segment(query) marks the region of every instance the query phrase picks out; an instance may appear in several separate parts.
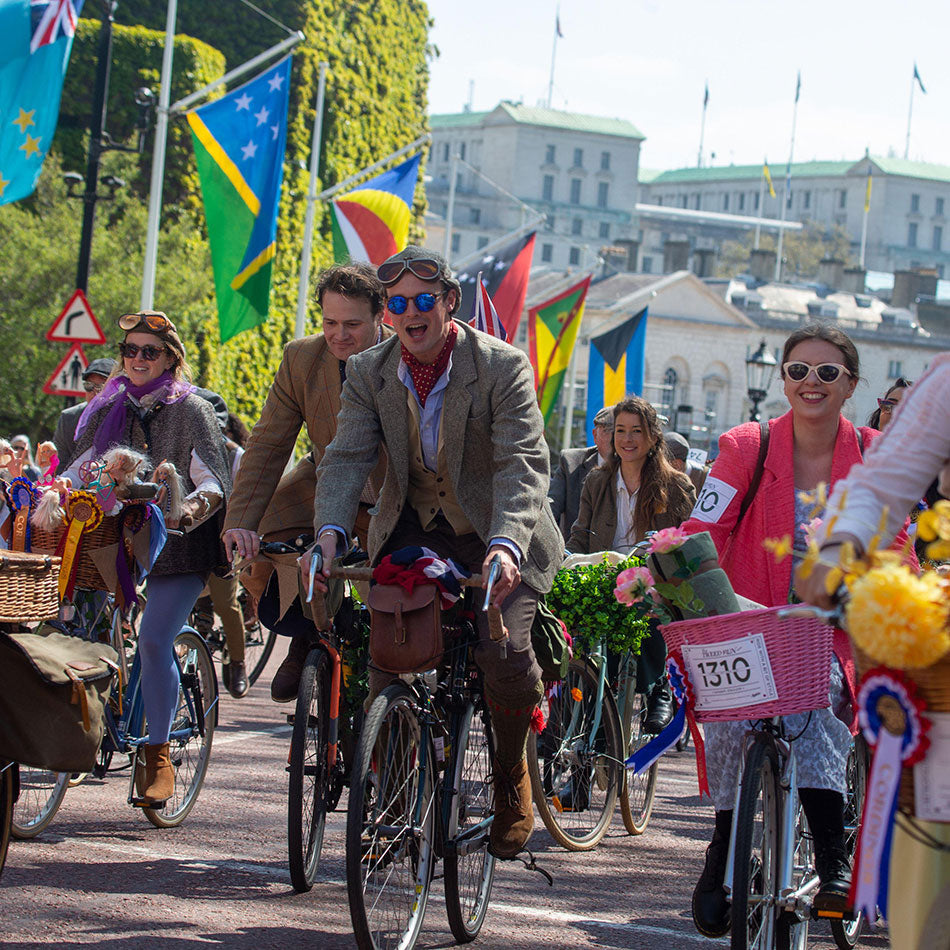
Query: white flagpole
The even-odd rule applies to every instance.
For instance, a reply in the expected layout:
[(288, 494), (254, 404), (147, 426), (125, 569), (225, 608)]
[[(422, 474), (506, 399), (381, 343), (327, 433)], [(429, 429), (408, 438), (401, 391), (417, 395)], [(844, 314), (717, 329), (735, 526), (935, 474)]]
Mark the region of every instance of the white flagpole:
[(445, 219), (445, 226), (442, 255), (446, 261), (450, 261), (451, 243), (453, 224), (456, 189), (460, 157), (457, 148), (453, 153), (450, 168), (450, 184)]
[(150, 186), (148, 216), (140, 302), (142, 310), (153, 309), (156, 276), (158, 241), (161, 213), (171, 83), (173, 62), (175, 29), (177, 14), (177, 0), (168, 0), (160, 91), (156, 123)]
[(909, 151), (911, 132), (911, 125), (915, 86), (917, 81), (916, 64), (915, 65), (915, 72), (912, 76), (909, 103), (908, 117), (904, 157), (905, 160), (909, 158)]
[(556, 17), (556, 24), (554, 33), (548, 91), (547, 100), (547, 108), (551, 110), (552, 104), (555, 66), (557, 42), (559, 34), (559, 5), (558, 5)]
[(328, 62), (320, 62), (310, 161), (310, 170), (300, 272), (294, 337), (300, 340), (305, 334), (305, 326), (312, 253), (312, 243), (316, 201), (315, 190), (318, 178), (327, 68)]
[(701, 124), (701, 132), (699, 144), (697, 163), (698, 168), (702, 167), (704, 144), (704, 138), (706, 117), (708, 104), (708, 82), (705, 88)]
[(326, 189), (316, 196), (316, 200), (324, 201), (359, 181), (366, 176), (408, 153), (416, 151), (431, 140), (431, 135), (427, 133), (411, 143), (399, 149), (375, 163), (360, 170), (336, 185)]
[(786, 215), (790, 189), (791, 166), (793, 161), (794, 146), (797, 116), (797, 111), (800, 89), (800, 72), (799, 70), (794, 104), (789, 157), (786, 172), (785, 184), (783, 188), (781, 216), (774, 280), (779, 281), (782, 274), (782, 261)]

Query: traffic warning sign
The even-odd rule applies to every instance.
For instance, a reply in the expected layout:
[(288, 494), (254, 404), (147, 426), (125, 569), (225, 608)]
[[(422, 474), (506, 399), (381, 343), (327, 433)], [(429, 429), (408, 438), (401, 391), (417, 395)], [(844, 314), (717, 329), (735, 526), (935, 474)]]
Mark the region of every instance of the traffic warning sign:
[(53, 372), (42, 388), (43, 393), (52, 395), (76, 397), (84, 397), (82, 374), (89, 363), (80, 343), (75, 343)]
[(45, 335), (46, 340), (56, 342), (106, 344), (106, 338), (82, 290), (78, 288), (71, 297), (59, 316)]

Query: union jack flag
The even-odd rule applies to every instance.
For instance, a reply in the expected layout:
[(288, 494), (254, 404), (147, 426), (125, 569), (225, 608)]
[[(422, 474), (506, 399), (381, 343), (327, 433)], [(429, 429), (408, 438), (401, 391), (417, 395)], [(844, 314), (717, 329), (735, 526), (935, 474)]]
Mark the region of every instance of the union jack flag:
[(476, 290), (472, 318), (469, 322), (470, 326), (494, 336), (508, 343), (508, 337), (504, 325), (499, 318), (480, 270), (476, 279)]
[(42, 47), (53, 43), (61, 36), (71, 37), (75, 34), (76, 26), (84, 0), (31, 0), (30, 6), (32, 33), (30, 52), (34, 53)]

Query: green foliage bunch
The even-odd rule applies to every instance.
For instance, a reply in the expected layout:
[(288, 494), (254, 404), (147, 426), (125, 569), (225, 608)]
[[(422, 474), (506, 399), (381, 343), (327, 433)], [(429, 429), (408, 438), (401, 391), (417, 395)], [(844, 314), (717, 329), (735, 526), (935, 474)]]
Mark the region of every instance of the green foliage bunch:
[(633, 556), (615, 564), (611, 564), (605, 554), (602, 563), (558, 570), (547, 602), (551, 609), (566, 625), (574, 641), (574, 649), (583, 652), (602, 640), (610, 652), (622, 654), (629, 650), (638, 655), (642, 639), (648, 634), (648, 622), (645, 612), (617, 602), (614, 593), (617, 575), (622, 571), (641, 564), (641, 560)]

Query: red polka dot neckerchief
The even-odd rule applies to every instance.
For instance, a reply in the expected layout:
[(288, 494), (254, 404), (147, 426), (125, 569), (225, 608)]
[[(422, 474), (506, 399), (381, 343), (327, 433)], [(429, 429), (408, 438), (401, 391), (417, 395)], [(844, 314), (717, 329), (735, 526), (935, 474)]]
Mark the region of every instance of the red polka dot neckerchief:
[(430, 364), (423, 364), (401, 344), (401, 356), (403, 361), (409, 369), (420, 404), (424, 408), (428, 396), (447, 367), (452, 350), (456, 341), (458, 332), (456, 324), (452, 322), (449, 327), (448, 336), (436, 360)]

